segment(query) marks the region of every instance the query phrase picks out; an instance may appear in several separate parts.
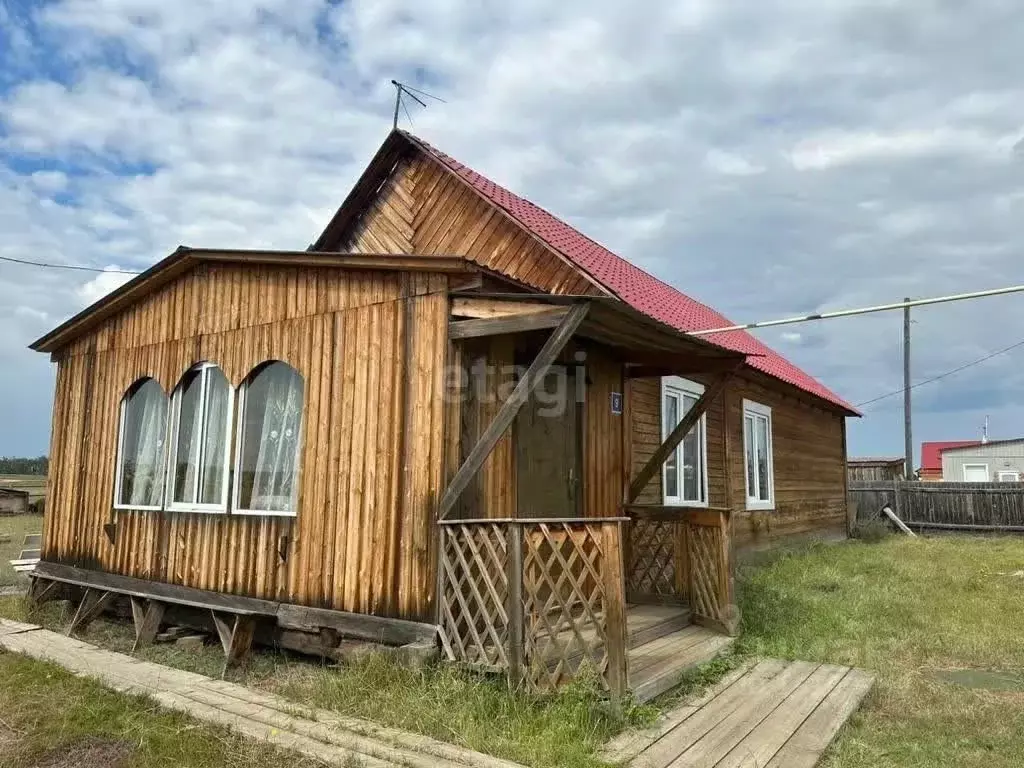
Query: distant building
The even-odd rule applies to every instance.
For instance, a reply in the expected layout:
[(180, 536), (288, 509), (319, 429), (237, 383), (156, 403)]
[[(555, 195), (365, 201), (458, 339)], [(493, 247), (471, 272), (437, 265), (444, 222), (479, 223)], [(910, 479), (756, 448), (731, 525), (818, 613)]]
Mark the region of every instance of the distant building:
[(921, 442), (921, 464), (918, 474), (919, 479), (923, 481), (940, 481), (944, 479), (943, 474), (942, 452), (948, 449), (982, 445), (982, 440), (963, 440), (959, 441), (949, 441)]
[(941, 452), (941, 468), (943, 480), (953, 482), (1019, 482), (1024, 480), (1024, 438), (980, 442), (964, 446), (944, 448)]
[(0, 515), (10, 515), (25, 514), (29, 512), (29, 492), (12, 488), (0, 487)]
[(854, 457), (847, 460), (848, 481), (886, 481), (905, 477), (905, 459), (901, 457)]

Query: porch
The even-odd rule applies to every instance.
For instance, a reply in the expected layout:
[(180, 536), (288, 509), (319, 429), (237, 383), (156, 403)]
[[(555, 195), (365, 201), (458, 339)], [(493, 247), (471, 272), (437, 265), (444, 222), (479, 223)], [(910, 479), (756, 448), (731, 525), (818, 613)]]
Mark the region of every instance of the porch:
[(737, 615), (732, 593), (726, 510), (683, 510), (671, 520), (665, 512), (652, 519), (636, 516), (596, 519), (441, 521), (439, 628), (443, 652), (448, 660), (507, 676), (511, 684), (536, 692), (552, 691), (583, 673), (596, 676), (600, 686), (618, 698), (629, 690), (638, 701), (645, 701), (673, 687), (687, 670), (715, 657), (730, 645)]
[[(730, 511), (726, 507), (641, 505), (636, 503), (738, 368), (745, 357), (679, 333), (611, 299), (504, 294), (453, 296), (449, 362), (461, 371), (462, 390), (446, 402), (447, 485), (438, 502), (438, 564), (437, 617), (443, 653), (451, 661), (506, 675), (511, 683), (538, 692), (554, 690), (582, 674), (591, 674), (616, 699), (630, 691), (643, 701), (673, 686), (685, 670), (714, 656), (729, 644), (738, 622), (732, 583)], [(705, 374), (708, 384), (635, 474), (630, 455), (629, 378)], [(557, 392), (571, 395), (553, 404), (547, 383), (560, 378)]]

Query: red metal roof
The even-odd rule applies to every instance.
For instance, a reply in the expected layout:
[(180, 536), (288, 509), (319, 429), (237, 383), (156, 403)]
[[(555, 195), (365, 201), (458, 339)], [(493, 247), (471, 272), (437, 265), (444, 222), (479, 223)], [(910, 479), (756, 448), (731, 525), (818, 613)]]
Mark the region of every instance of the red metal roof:
[[(636, 310), (684, 332), (728, 326), (734, 324), (710, 307), (688, 296), (613, 253), (566, 223), (529, 201), (516, 195), (413, 135), (403, 132), (412, 141), (456, 174), (483, 196), (494, 203), (545, 243)], [(819, 382), (745, 331), (731, 331), (702, 338), (722, 347), (751, 355), (746, 361), (751, 367), (856, 414), (857, 410)]]
[(947, 449), (976, 446), (983, 444), (980, 440), (964, 440), (959, 441), (950, 441), (922, 442), (921, 447), (921, 470), (942, 470), (941, 452)]

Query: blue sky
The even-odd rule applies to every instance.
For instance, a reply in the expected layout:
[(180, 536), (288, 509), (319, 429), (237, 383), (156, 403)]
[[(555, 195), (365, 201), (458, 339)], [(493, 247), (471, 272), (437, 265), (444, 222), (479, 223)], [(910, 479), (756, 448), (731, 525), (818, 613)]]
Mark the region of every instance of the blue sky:
[[(1024, 46), (1024, 7), (1008, 0), (956, 4), (932, 0), (619, 3), (604, 0), (502, 3), (286, 0), (220, 0), (216, 3), (170, 3), (147, 0), (62, 0), (40, 4), (0, 0), (0, 256), (140, 270), (180, 245), (303, 248), (315, 237), (390, 127), (393, 77), (420, 84), (448, 101), (413, 111), (413, 130), (456, 157), (556, 213), (621, 254), (740, 322), (1024, 282), (1024, 156), (1024, 86), (1019, 77), (1019, 52)], [(53, 370), (47, 358), (25, 349), (33, 339), (119, 284), (119, 275), (49, 271), (0, 263), (0, 454), (38, 454), (48, 449)], [(851, 401), (861, 402), (901, 387), (901, 317), (897, 313), (767, 331), (762, 338)], [(975, 437), (987, 413), (993, 438), (1024, 434), (1024, 347), (914, 392), (917, 440)], [(927, 378), (1021, 340), (1022, 296), (915, 311), (914, 380)], [(902, 453), (900, 397), (875, 402), (849, 429), (852, 454)]]

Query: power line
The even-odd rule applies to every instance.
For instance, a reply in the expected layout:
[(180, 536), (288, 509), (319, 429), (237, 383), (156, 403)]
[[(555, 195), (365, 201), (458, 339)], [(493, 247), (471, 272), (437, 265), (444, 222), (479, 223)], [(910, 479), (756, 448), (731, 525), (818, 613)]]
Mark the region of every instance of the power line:
[(845, 310), (840, 310), (774, 320), (727, 326), (711, 329), (688, 331), (691, 336), (702, 336), (733, 331), (771, 327), (827, 319), (914, 307), (1015, 293), (1024, 291), (1024, 284), (995, 289), (923, 299), (919, 299)]
[(0, 256), (0, 260), (23, 265), (55, 269), (60, 269), (115, 274), (127, 274), (134, 275), (141, 274), (141, 270), (128, 270), (99, 268), (80, 265), (55, 264), (19, 259), (11, 257)]
[[(913, 389), (940, 380), (986, 361), (997, 356), (1013, 350), (1024, 345), (1024, 339), (1014, 344), (962, 365), (950, 370), (911, 385), (909, 389)], [(908, 388), (901, 388), (863, 402), (855, 404), (855, 407), (860, 408), (890, 397), (901, 394)]]

